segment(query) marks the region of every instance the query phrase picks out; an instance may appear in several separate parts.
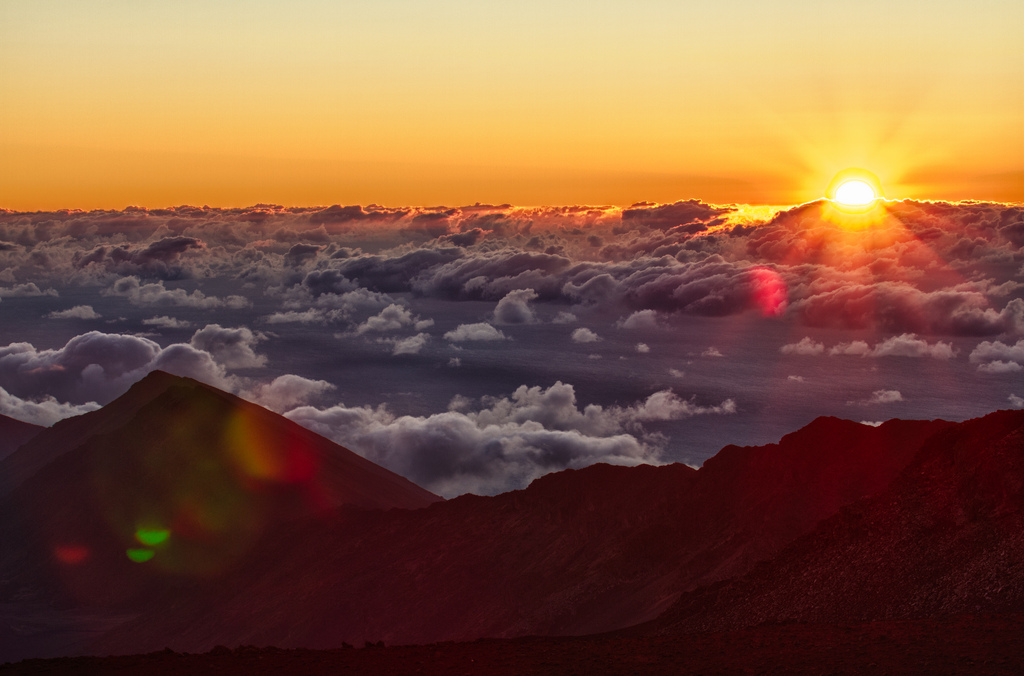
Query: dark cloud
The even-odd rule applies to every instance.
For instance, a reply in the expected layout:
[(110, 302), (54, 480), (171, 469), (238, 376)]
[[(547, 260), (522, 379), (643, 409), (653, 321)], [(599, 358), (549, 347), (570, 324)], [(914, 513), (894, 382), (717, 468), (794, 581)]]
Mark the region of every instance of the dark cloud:
[[(671, 204), (659, 205), (644, 203), (635, 204), (631, 208), (623, 210), (622, 215), (623, 224), (640, 224), (664, 230), (710, 220), (719, 215), (727, 213), (732, 209), (717, 207), (703, 203), (699, 200), (688, 200)], [(703, 228), (699, 227), (688, 232), (696, 232)]]

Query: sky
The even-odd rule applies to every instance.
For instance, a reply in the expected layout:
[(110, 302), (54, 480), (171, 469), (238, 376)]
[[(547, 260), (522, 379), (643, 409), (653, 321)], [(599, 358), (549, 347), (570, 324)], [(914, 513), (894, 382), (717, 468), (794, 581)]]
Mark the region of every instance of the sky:
[(1024, 200), (1024, 49), (1018, 35), (1024, 6), (1010, 0), (895, 2), (606, 1), (548, 0), (541, 2), (402, 1), (181, 2), (6, 0), (0, 9), (0, 207), (17, 210), (156, 208), (184, 204), (238, 207), (261, 203), (301, 206), (341, 204), (450, 205), (481, 203), (528, 205), (613, 204), (698, 198), (711, 203), (795, 204), (819, 198), (832, 175), (849, 166), (864, 166), (879, 175), (889, 198)]

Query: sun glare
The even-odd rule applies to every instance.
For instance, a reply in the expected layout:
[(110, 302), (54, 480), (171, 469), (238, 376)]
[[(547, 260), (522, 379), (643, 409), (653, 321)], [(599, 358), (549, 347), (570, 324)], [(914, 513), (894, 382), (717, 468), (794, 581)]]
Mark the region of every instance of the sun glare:
[(827, 188), (825, 196), (838, 209), (843, 212), (857, 214), (871, 211), (884, 196), (879, 178), (873, 173), (867, 170), (859, 168), (849, 168), (837, 173)]
[(834, 200), (844, 205), (851, 206), (866, 206), (876, 199), (875, 193), (872, 187), (867, 183), (862, 180), (856, 179), (852, 179), (841, 184), (836, 190)]

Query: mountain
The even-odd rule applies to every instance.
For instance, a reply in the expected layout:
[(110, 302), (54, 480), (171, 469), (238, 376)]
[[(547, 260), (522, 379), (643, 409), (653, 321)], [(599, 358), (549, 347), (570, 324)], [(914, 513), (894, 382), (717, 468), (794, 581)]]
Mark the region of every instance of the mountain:
[[(312, 523), (331, 521), (341, 507), (357, 510), (417, 509), (439, 501), (439, 497), (270, 411), (190, 379), (155, 371), (103, 409), (59, 422), (40, 433), (0, 463), (8, 490), (0, 505), (0, 613), (32, 607), (31, 622), (45, 628), (70, 623), (88, 633), (122, 615), (164, 603), (198, 580), (220, 580), (246, 561), (264, 533), (297, 520)], [(48, 615), (52, 607), (69, 611), (62, 617)], [(80, 611), (89, 616), (81, 622), (67, 619)], [(9, 618), (9, 628), (24, 621)]]
[(662, 616), (642, 630), (660, 635), (731, 630), (758, 624), (794, 621), (834, 624), (874, 620), (914, 620), (968, 614), (1024, 614), (1024, 411), (1002, 411), (949, 427), (929, 439), (899, 477), (877, 495), (853, 503), (786, 548), (778, 557), (755, 568), (748, 574), (685, 594)]
[(0, 414), (0, 460), (6, 457), (45, 428), (8, 417)]
[(266, 534), (249, 558), (230, 575), (179, 594), (171, 607), (153, 606), (101, 638), (90, 649), (100, 652), (132, 652), (169, 647), (192, 652), (206, 650), (220, 643), (334, 648), (344, 642), (423, 643), (491, 637), (580, 634), (614, 630), (655, 618), (685, 591), (749, 570), (850, 502), (883, 489), (912, 458), (925, 439), (951, 425), (941, 421), (891, 421), (877, 428), (832, 418), (822, 418), (775, 444), (750, 448), (728, 447), (698, 470), (683, 465), (624, 467), (601, 465), (547, 475), (523, 490), (492, 497), (464, 496), (420, 510), (340, 514), (335, 521), (296, 523)]

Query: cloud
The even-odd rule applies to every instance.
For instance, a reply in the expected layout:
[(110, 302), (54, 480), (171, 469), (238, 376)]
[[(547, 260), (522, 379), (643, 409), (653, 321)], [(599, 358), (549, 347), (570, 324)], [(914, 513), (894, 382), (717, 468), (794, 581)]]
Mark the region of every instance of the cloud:
[(594, 332), (587, 328), (582, 327), (573, 331), (571, 335), (572, 341), (576, 343), (591, 343), (598, 342), (602, 339)]
[(864, 400), (858, 401), (848, 401), (847, 405), (871, 405), (886, 404), (905, 401), (898, 390), (877, 390), (872, 393), (870, 397)]
[(631, 314), (625, 319), (621, 321), (619, 325), (621, 328), (633, 330), (640, 329), (652, 329), (658, 327), (658, 318), (657, 313), (653, 310), (641, 310)]
[(56, 297), (59, 295), (55, 289), (49, 288), (44, 291), (39, 288), (36, 284), (31, 282), (8, 288), (0, 287), (0, 298), (31, 297), (47, 296)]
[(420, 333), (413, 336), (401, 339), (395, 340), (392, 355), (418, 354), (424, 346), (429, 340), (430, 336), (426, 333)]
[(422, 320), (413, 316), (410, 310), (396, 304), (392, 304), (385, 308), (377, 315), (368, 318), (356, 328), (356, 334), (364, 334), (368, 332), (389, 332), (411, 327), (422, 329), (433, 325), (433, 320)]
[(21, 399), (8, 393), (4, 388), (0, 387), (0, 414), (36, 425), (49, 426), (62, 419), (83, 414), (101, 408), (97, 402), (88, 402), (77, 405), (58, 402), (53, 396), (45, 395), (34, 401)]
[(660, 229), (667, 229), (694, 224), (702, 224), (692, 228), (687, 232), (697, 232), (704, 229), (702, 222), (707, 221), (717, 216), (728, 212), (729, 208), (717, 208), (703, 203), (698, 200), (688, 200), (665, 205), (637, 204), (622, 212), (623, 223), (637, 223)]
[[(866, 341), (860, 340), (840, 343), (828, 349), (828, 356), (856, 356), (873, 358), (890, 357), (931, 358), (947, 360), (952, 358), (958, 353), (951, 343), (938, 341), (932, 345), (911, 332), (885, 339), (872, 347)], [(822, 355), (825, 351), (825, 346), (806, 337), (799, 344), (783, 346), (783, 352), (807, 355)]]
[(445, 339), (453, 342), (474, 341), (490, 341), (505, 340), (508, 338), (502, 332), (486, 322), (481, 323), (467, 324), (461, 324), (455, 329), (444, 334)]
[(787, 380), (791, 382), (801, 382), (801, 383), (805, 381), (805, 378), (803, 376), (795, 375), (789, 375), (788, 377), (787, 375)]
[(855, 341), (840, 343), (829, 349), (828, 354), (831, 356), (843, 355), (848, 356), (857, 356), (866, 357), (872, 354), (872, 349), (866, 341), (860, 340)]
[(219, 363), (230, 369), (241, 368), (256, 368), (265, 366), (267, 360), (265, 356), (257, 355), (253, 349), (254, 345), (266, 339), (263, 334), (253, 332), (247, 328), (225, 328), (217, 324), (210, 324), (195, 332), (190, 341), (194, 348), (209, 353)]
[(813, 340), (809, 337), (805, 337), (797, 343), (783, 345), (779, 351), (784, 354), (793, 354), (805, 356), (815, 356), (823, 354), (825, 350), (824, 344)]
[(531, 288), (510, 291), (498, 302), (494, 312), (494, 321), (499, 324), (529, 324), (536, 323), (537, 318), (529, 303), (538, 298), (538, 294)]
[(297, 311), (291, 310), (283, 312), (276, 312), (264, 318), (267, 323), (272, 324), (295, 323), (323, 323), (327, 321), (324, 313), (315, 309), (311, 309), (304, 311)]
[(916, 334), (909, 333), (891, 337), (876, 345), (872, 351), (871, 356), (878, 357), (896, 356), (901, 357), (928, 357), (946, 360), (950, 359), (957, 354), (951, 343), (941, 341), (931, 344), (924, 340), (917, 338)]
[(188, 344), (174, 344), (164, 348), (148, 338), (91, 331), (73, 338), (59, 349), (38, 349), (30, 343), (13, 343), (0, 348), (0, 386), (13, 396), (26, 401), (41, 401), (51, 396), (58, 402), (81, 405), (91, 402), (107, 403), (121, 394), (152, 370), (160, 369), (179, 375), (192, 377), (222, 389), (233, 390), (234, 382), (226, 375), (225, 367), (217, 362), (211, 354)]
[(715, 346), (710, 346), (700, 354), (704, 357), (719, 358), (724, 357), (723, 353)]
[(996, 360), (984, 363), (978, 365), (977, 370), (981, 372), (996, 374), (1017, 372), (1024, 370), (1024, 366), (1017, 362)]
[(107, 272), (122, 275), (137, 275), (143, 277), (155, 277), (161, 279), (178, 279), (186, 275), (183, 267), (176, 264), (182, 254), (190, 250), (205, 248), (205, 244), (197, 238), (184, 236), (172, 236), (151, 242), (142, 249), (130, 244), (112, 247), (107, 245), (99, 246), (88, 252), (77, 251), (72, 259), (76, 268), (83, 269), (93, 266), (101, 268)]
[(294, 244), (284, 256), (284, 261), (286, 265), (293, 267), (298, 267), (315, 260), (321, 248), (320, 246), (304, 244)]
[(191, 322), (164, 315), (165, 316), (157, 316), (147, 319), (142, 320), (142, 325), (153, 326), (158, 328), (173, 329), (183, 329), (192, 327)]
[(1010, 394), (1008, 397), (1008, 401), (1013, 408), (1024, 408), (1024, 398), (1018, 396), (1014, 394)]
[(255, 388), (245, 393), (246, 398), (278, 413), (282, 413), (307, 404), (329, 391), (336, 389), (334, 385), (324, 380), (314, 380), (291, 374), (287, 374), (278, 377), (269, 383), (259, 385)]
[(164, 287), (163, 281), (152, 283), (142, 284), (138, 277), (130, 276), (118, 280), (108, 289), (104, 291), (104, 295), (125, 297), (134, 305), (165, 305), (182, 306), (203, 309), (227, 308), (232, 309), (242, 309), (250, 306), (251, 302), (239, 295), (231, 295), (223, 299), (213, 296), (208, 296), (198, 289), (190, 293), (180, 288), (171, 290)]
[(48, 313), (45, 317), (53, 319), (74, 319), (89, 320), (101, 318), (101, 315), (95, 312), (91, 305), (80, 305), (61, 311), (56, 311)]
[(1011, 346), (1000, 341), (983, 341), (977, 345), (968, 358), (970, 363), (977, 364), (993, 361), (1015, 362), (1020, 363), (1024, 362), (1024, 338)]
[(574, 323), (579, 320), (576, 315), (570, 312), (565, 311), (561, 311), (553, 318), (552, 323), (557, 324), (563, 324)]
[(548, 472), (602, 462), (621, 464), (658, 463), (662, 452), (660, 436), (644, 434), (642, 424), (649, 421), (676, 420), (693, 416), (735, 413), (735, 403), (729, 399), (716, 406), (702, 406), (666, 390), (652, 394), (645, 400), (629, 407), (578, 406), (573, 386), (558, 382), (548, 388), (521, 386), (509, 397), (484, 397), (475, 410), (473, 401), (464, 397), (454, 397), (449, 411), (428, 416), (394, 416), (383, 407), (347, 407), (341, 404), (325, 409), (303, 406), (286, 413), (288, 418), (338, 442), (436, 492), (449, 497), (467, 492), (491, 494), (525, 486), (533, 479)]
[(637, 343), (635, 347), (636, 352), (640, 353), (645, 354), (650, 352), (650, 348), (647, 344), (643, 343)]

